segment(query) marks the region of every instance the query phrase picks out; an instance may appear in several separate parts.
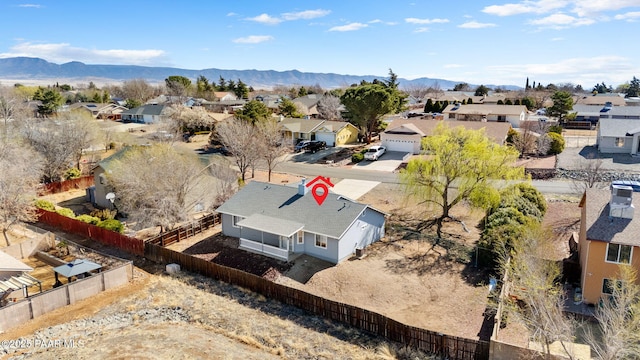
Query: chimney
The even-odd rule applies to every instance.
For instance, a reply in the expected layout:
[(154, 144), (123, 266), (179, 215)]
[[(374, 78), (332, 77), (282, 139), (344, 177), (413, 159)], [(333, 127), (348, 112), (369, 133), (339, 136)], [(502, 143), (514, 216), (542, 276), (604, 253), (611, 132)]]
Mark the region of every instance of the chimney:
[(633, 189), (629, 186), (613, 184), (611, 186), (611, 193), (609, 217), (612, 218), (616, 218), (633, 219), (634, 211), (634, 207), (632, 203), (632, 199)]
[(298, 184), (298, 195), (303, 196), (308, 192), (308, 188), (306, 186), (306, 178), (302, 178), (300, 184)]

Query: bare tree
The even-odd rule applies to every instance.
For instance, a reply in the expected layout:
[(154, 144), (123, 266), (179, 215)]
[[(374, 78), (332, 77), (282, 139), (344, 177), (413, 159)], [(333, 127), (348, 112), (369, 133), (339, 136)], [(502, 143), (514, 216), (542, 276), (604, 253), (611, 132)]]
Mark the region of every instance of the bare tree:
[(411, 96), (421, 101), (422, 101), (429, 92), (429, 88), (425, 85), (416, 83), (405, 85), (403, 90)]
[(155, 90), (146, 80), (142, 79), (133, 79), (124, 82), (122, 86), (122, 92), (125, 98), (135, 100), (143, 103), (153, 97)]
[(256, 136), (257, 134), (257, 128), (249, 122), (239, 119), (234, 118), (221, 123), (216, 127), (218, 140), (227, 148), (234, 158), (240, 172), (242, 181), (246, 179), (246, 172), (251, 165), (256, 163), (260, 156), (257, 146)]
[(627, 359), (640, 359), (640, 287), (637, 282), (636, 272), (630, 265), (621, 265), (617, 276), (609, 281), (610, 295), (605, 295), (600, 304), (595, 311), (595, 317), (598, 323), (598, 334), (591, 327), (587, 327), (586, 340), (596, 355), (596, 359), (604, 360)]
[(212, 162), (210, 168), (210, 174), (216, 178), (215, 187), (215, 193), (212, 205), (214, 209), (220, 206), (234, 194), (237, 189), (238, 182), (237, 181), (237, 174), (230, 166), (230, 165), (226, 159), (221, 159), (221, 160)]
[(14, 122), (26, 115), (26, 104), (15, 91), (11, 88), (0, 86), (0, 118), (3, 122), (3, 137), (6, 141), (9, 135), (9, 129), (11, 122)]
[(0, 224), (7, 246), (10, 246), (7, 232), (11, 226), (17, 223), (33, 221), (37, 219), (35, 206), (32, 200), (37, 197), (37, 191), (41, 174), (41, 165), (38, 155), (28, 148), (20, 147), (14, 143), (5, 142), (0, 144)]
[(605, 169), (602, 168), (603, 160), (596, 155), (598, 154), (589, 154), (587, 159), (580, 159), (577, 165), (578, 172), (582, 175), (580, 178), (573, 179), (573, 184), (572, 186), (576, 192), (581, 194), (588, 188), (593, 188), (599, 186), (602, 182), (602, 176)]
[(170, 106), (167, 112), (167, 117), (171, 118), (181, 129), (202, 130), (206, 130), (210, 131), (215, 127), (216, 119), (203, 107), (198, 106), (194, 107), (188, 107), (181, 105), (175, 104)]
[(130, 219), (136, 222), (136, 228), (142, 228), (153, 226), (160, 226), (161, 230), (173, 228), (177, 224), (188, 219), (188, 215), (194, 211), (196, 204), (203, 202), (205, 197), (205, 187), (199, 185), (204, 179), (207, 166), (200, 161), (195, 154), (181, 154), (167, 144), (157, 144), (150, 146), (134, 147), (127, 149), (120, 159), (114, 161), (106, 178), (116, 194), (116, 204), (119, 212), (127, 214)]
[(84, 151), (91, 148), (95, 144), (99, 144), (101, 140), (102, 132), (98, 124), (92, 117), (77, 113), (63, 114), (58, 115), (57, 119), (60, 130), (60, 134), (66, 144), (70, 147), (74, 154), (74, 160), (78, 169), (80, 169), (80, 162)]
[(283, 155), (288, 151), (288, 147), (286, 146), (282, 132), (281, 132), (277, 122), (273, 120), (268, 120), (257, 125), (258, 130), (257, 141), (259, 148), (259, 152), (267, 165), (268, 173), (268, 181), (271, 182), (271, 175), (273, 170), (277, 164), (283, 161)]
[(317, 110), (320, 118), (330, 120), (337, 120), (341, 119), (341, 115), (340, 111), (341, 105), (340, 98), (336, 96), (330, 95), (324, 95), (320, 100), (317, 106)]
[[(564, 293), (559, 280), (561, 273), (560, 265), (543, 257), (551, 251), (552, 244), (544, 239), (552, 238), (546, 232), (532, 225), (522, 236), (511, 239), (511, 250), (506, 249), (501, 263), (503, 270), (509, 272), (514, 296), (521, 302), (513, 302), (507, 308), (508, 312), (523, 323), (529, 331), (530, 336), (533, 341), (542, 344), (547, 360), (551, 355), (550, 345), (558, 340), (568, 357), (573, 358), (569, 343), (573, 341), (575, 330), (575, 323), (563, 314), (564, 304)], [(510, 257), (510, 261), (504, 261)]]

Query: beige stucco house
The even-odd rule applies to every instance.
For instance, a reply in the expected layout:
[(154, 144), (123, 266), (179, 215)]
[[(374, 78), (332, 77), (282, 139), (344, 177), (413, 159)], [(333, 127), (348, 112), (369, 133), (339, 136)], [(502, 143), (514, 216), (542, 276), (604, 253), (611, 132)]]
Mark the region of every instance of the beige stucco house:
[(508, 105), (486, 104), (477, 104), (463, 105), (458, 103), (446, 107), (443, 111), (444, 119), (447, 120), (470, 121), (505, 122), (510, 123), (512, 127), (516, 128), (520, 127), (520, 123), (527, 120), (528, 116), (528, 112), (526, 106), (522, 105)]

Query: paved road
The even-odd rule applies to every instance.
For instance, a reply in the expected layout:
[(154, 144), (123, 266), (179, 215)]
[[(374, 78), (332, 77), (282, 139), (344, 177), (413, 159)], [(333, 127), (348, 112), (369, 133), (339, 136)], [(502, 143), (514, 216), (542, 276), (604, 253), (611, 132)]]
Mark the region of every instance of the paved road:
[[(306, 164), (291, 162), (284, 162), (277, 165), (276, 171), (289, 173), (302, 176), (313, 177), (320, 175), (332, 178), (364, 180), (377, 181), (385, 183), (391, 183), (400, 184), (399, 178), (397, 173), (384, 172), (380, 171), (360, 170), (349, 168), (334, 167), (329, 165)], [(576, 194), (572, 181), (562, 180), (533, 180), (532, 184), (544, 194)]]

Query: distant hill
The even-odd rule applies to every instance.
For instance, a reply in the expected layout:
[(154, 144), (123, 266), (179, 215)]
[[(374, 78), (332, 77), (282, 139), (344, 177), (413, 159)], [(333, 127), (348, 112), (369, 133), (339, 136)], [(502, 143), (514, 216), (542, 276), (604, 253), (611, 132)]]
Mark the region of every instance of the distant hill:
[[(377, 78), (382, 80), (385, 76), (364, 75), (366, 76), (345, 75), (330, 73), (316, 73), (302, 72), (295, 70), (284, 71), (262, 70), (225, 70), (213, 68), (198, 70), (194, 70), (166, 67), (156, 67), (125, 65), (89, 65), (75, 61), (63, 64), (55, 64), (39, 58), (19, 57), (0, 59), (0, 79), (24, 80), (81, 81), (85, 82), (91, 79), (98, 79), (114, 81), (121, 81), (139, 78), (145, 79), (151, 82), (160, 82), (169, 76), (175, 75), (187, 77), (194, 81), (198, 76), (203, 75), (212, 82), (217, 82), (220, 77), (230, 81), (240, 79), (245, 83), (256, 88), (262, 88), (280, 85), (319, 85), (324, 88), (345, 87), (363, 80), (372, 81)], [(399, 79), (400, 86), (432, 86), (437, 83), (442, 90), (451, 89), (460, 81), (426, 78), (419, 78), (414, 80)], [(499, 85), (507, 89), (516, 89), (519, 87)], [(495, 85), (485, 85), (491, 87)]]

